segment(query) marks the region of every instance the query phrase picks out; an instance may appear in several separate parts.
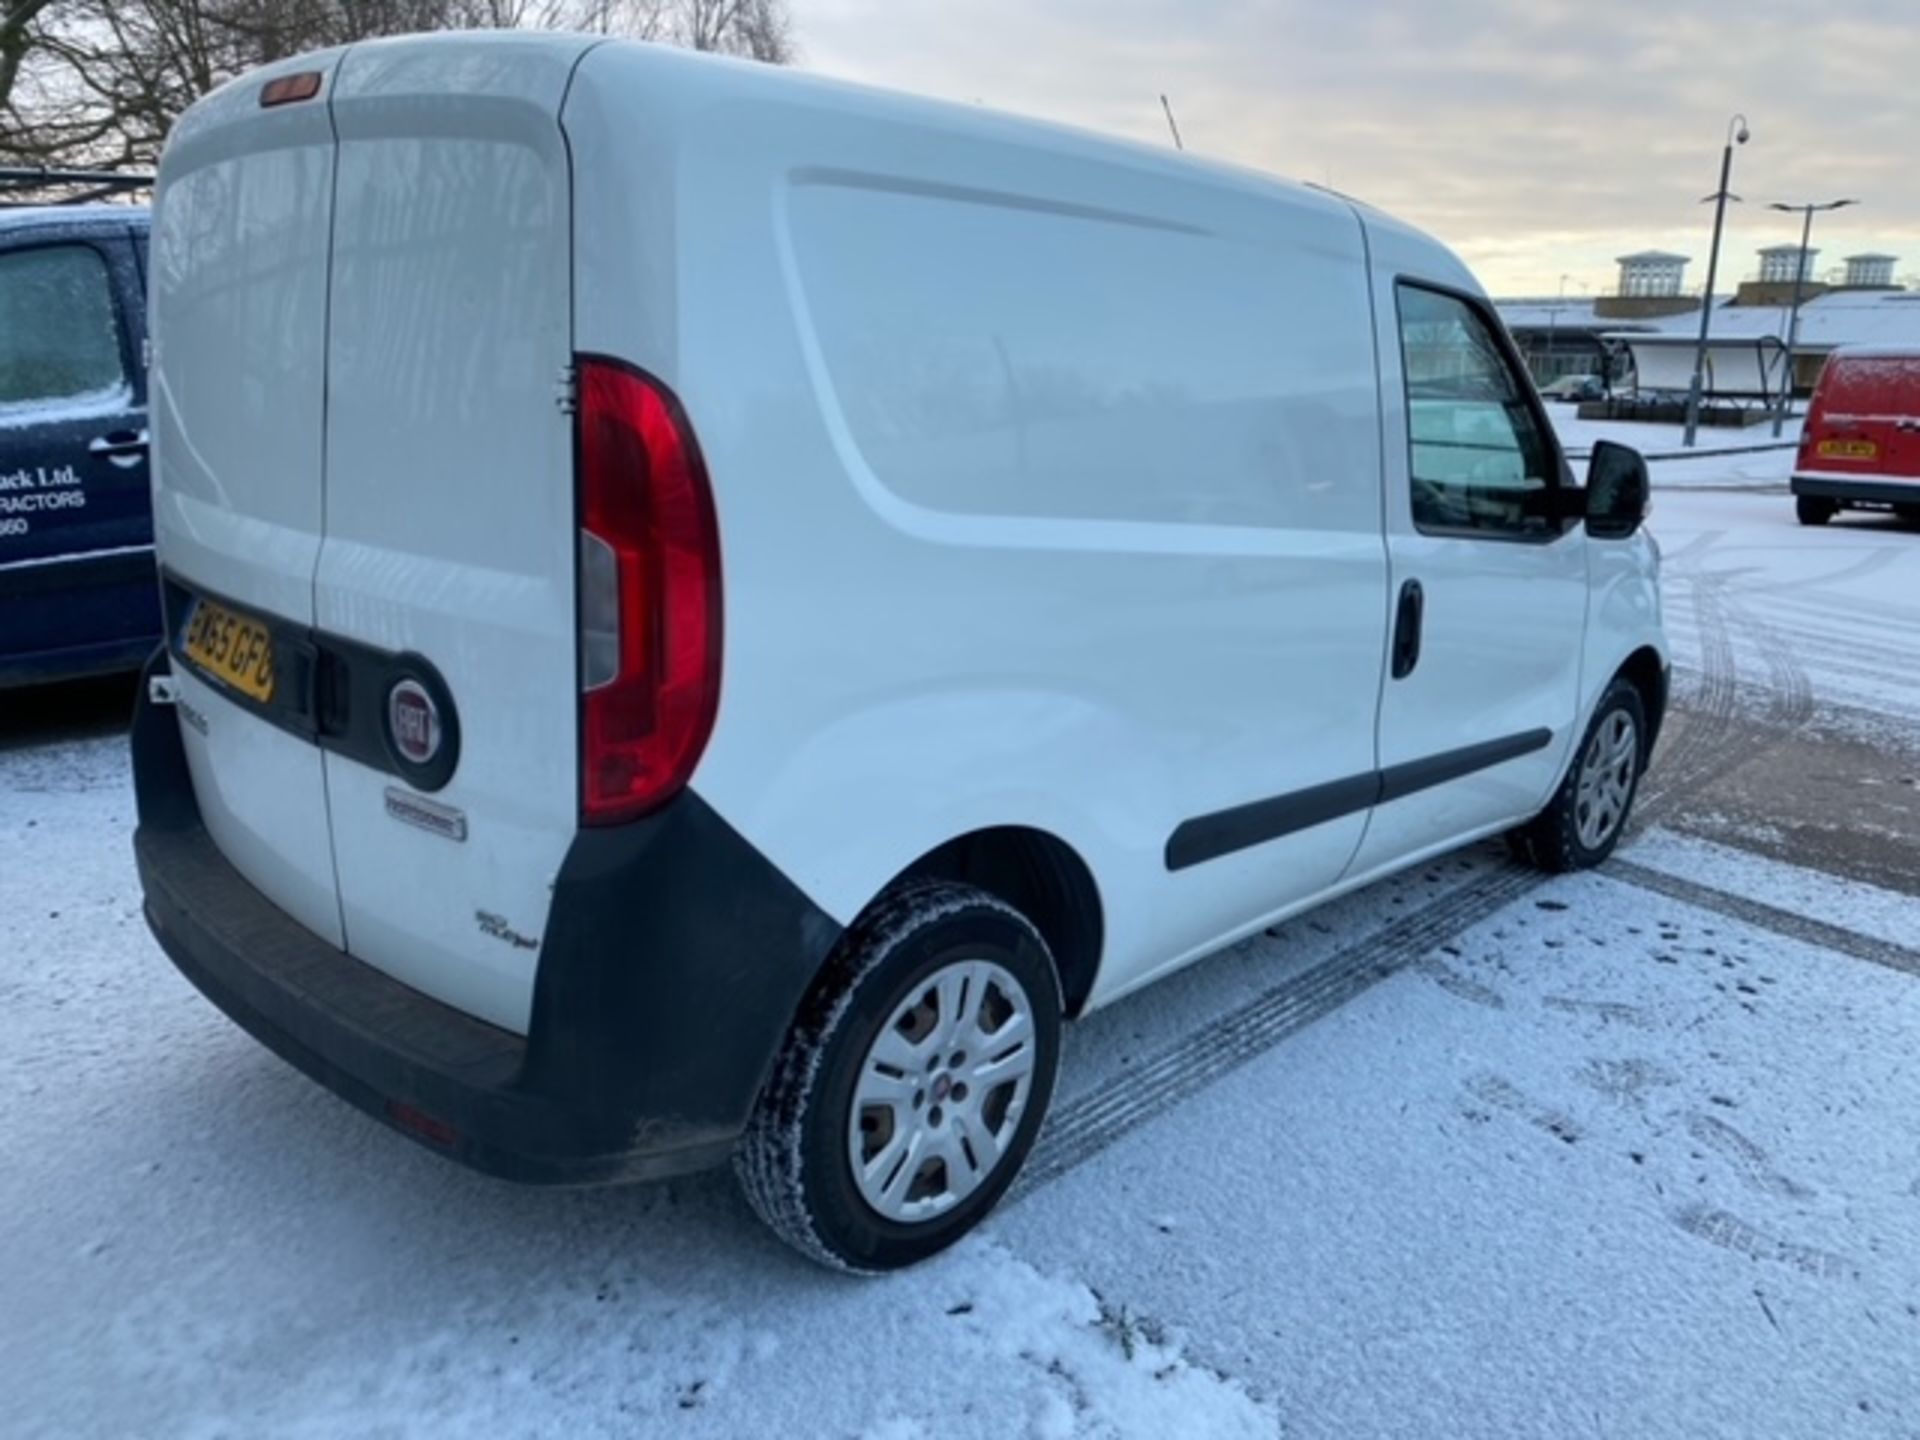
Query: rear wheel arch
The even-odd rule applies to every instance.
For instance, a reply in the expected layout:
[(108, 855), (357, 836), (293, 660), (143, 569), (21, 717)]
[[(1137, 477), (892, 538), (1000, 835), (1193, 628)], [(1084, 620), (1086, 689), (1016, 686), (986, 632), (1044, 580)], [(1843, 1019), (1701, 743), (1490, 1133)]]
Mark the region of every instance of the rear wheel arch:
[(1069, 844), (1049, 832), (1026, 826), (1000, 826), (975, 830), (945, 842), (918, 858), (889, 883), (888, 889), (909, 880), (942, 879), (975, 886), (1024, 914), (1045, 940), (1059, 975), (1064, 1015), (1079, 1015), (1095, 983), (1104, 946), (1104, 915), (1098, 888), (1088, 865)]

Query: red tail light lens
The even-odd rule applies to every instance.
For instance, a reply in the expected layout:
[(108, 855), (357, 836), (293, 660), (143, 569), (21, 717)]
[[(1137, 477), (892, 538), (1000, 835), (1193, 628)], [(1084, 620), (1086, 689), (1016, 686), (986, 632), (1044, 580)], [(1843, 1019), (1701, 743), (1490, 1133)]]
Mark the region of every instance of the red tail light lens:
[(580, 480), (580, 587), (582, 818), (586, 824), (616, 824), (653, 810), (684, 787), (711, 732), (718, 701), (721, 645), (721, 595), (717, 529), (708, 479), (690, 426), (676, 399), (660, 382), (618, 361), (584, 356), (578, 364), (578, 460)]
[(317, 71), (306, 71), (280, 76), (268, 82), (261, 90), (258, 103), (263, 108), (308, 100), (317, 95), (321, 87), (322, 73)]

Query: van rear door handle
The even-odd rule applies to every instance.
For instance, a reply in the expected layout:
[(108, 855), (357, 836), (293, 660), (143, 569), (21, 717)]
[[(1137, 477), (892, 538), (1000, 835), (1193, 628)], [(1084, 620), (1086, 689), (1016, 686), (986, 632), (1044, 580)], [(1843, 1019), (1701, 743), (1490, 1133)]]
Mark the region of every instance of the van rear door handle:
[(1424, 606), (1424, 595), (1420, 581), (1408, 578), (1399, 591), (1391, 658), (1391, 675), (1395, 680), (1406, 678), (1415, 669), (1420, 656)]
[(149, 433), (145, 428), (135, 431), (118, 431), (97, 437), (89, 442), (88, 449), (91, 454), (107, 457), (111, 463), (124, 468), (136, 464), (145, 457), (149, 444)]

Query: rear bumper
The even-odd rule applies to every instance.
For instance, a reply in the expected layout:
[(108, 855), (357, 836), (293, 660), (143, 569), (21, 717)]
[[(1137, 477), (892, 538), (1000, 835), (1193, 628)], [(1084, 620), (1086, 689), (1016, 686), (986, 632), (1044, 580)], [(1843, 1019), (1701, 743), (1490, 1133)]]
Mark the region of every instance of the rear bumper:
[(483, 1172), (524, 1182), (573, 1184), (656, 1178), (710, 1167), (729, 1158), (798, 1004), (839, 928), (690, 792), (644, 822), (578, 836), (560, 872), (542, 950), (529, 1035), (514, 1036), (415, 991), (319, 939), (270, 903), (229, 865), (202, 826), (172, 710), (152, 705), (143, 688), (132, 734), (139, 817), (135, 848), (149, 926), (172, 961), (220, 1009), (273, 1051), (350, 1102), (404, 1134)]
[(1883, 480), (1870, 477), (1796, 474), (1791, 478), (1791, 491), (1796, 496), (1903, 506), (1920, 506), (1920, 481)]

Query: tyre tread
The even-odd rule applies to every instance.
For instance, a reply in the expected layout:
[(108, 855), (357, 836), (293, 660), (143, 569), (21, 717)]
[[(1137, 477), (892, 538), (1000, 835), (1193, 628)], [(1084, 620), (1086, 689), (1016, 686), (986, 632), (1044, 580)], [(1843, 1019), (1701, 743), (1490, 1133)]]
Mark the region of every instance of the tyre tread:
[[(1602, 695), (1589, 724), (1573, 754), (1562, 782), (1545, 808), (1529, 822), (1506, 833), (1510, 853), (1520, 861), (1549, 874), (1564, 874), (1598, 865), (1611, 854), (1626, 826), (1625, 815), (1606, 844), (1593, 853), (1577, 838), (1577, 789), (1580, 764), (1603, 718), (1615, 708), (1622, 693), (1631, 699), (1634, 719), (1643, 744), (1646, 731), (1645, 707), (1638, 690), (1626, 679), (1617, 675)], [(1646, 765), (1644, 750), (1637, 765), (1633, 792), (1628, 799), (1628, 816)]]
[(850, 1261), (822, 1237), (805, 1195), (802, 1150), (808, 1106), (825, 1054), (851, 1014), (863, 981), (916, 932), (966, 910), (990, 909), (1020, 925), (1046, 953), (1038, 931), (1019, 911), (984, 890), (945, 879), (917, 879), (900, 883), (883, 894), (848, 928), (802, 1007), (735, 1155), (734, 1171), (750, 1207), (777, 1236), (816, 1263), (852, 1274), (879, 1273)]

